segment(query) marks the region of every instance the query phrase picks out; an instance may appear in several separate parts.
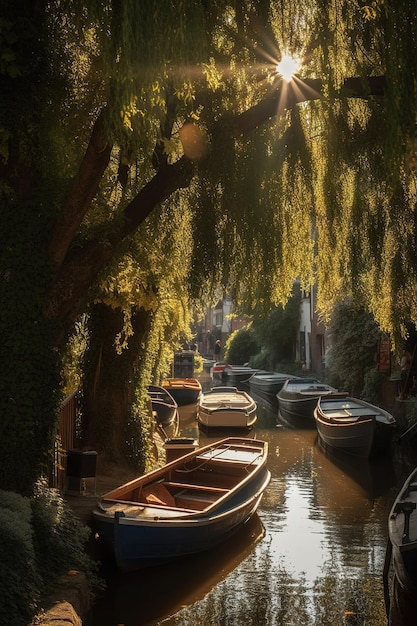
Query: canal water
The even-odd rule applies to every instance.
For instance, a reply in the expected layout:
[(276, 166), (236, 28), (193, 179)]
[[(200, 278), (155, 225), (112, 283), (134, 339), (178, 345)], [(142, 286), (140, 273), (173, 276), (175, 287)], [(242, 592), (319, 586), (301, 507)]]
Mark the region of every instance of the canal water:
[[(95, 626), (325, 626), (351, 625), (382, 626), (387, 624), (382, 576), (387, 542), (387, 518), (393, 501), (405, 479), (416, 465), (416, 458), (396, 441), (391, 452), (379, 460), (369, 461), (347, 456), (331, 454), (320, 445), (315, 428), (308, 430), (291, 429), (280, 424), (277, 405), (257, 397), (258, 404), (258, 422), (249, 436), (269, 441), (268, 465), (272, 478), (256, 515), (228, 542), (209, 552), (168, 565), (122, 575), (104, 561), (104, 573), (109, 587), (94, 606), (91, 624)], [(181, 436), (197, 438), (201, 446), (223, 435), (208, 436), (199, 431), (194, 412), (186, 407), (181, 414)]]

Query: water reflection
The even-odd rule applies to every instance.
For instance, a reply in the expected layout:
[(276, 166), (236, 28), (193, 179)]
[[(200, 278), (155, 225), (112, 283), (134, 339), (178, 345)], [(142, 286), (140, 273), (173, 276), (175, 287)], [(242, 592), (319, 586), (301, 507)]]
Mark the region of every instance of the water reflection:
[[(109, 590), (95, 608), (92, 622), (94, 626), (186, 625), (213, 626), (265, 625), (270, 626), (336, 626), (340, 624), (378, 626), (386, 623), (382, 581), (382, 575), (387, 537), (387, 514), (402, 480), (389, 456), (374, 462), (334, 454), (322, 448), (314, 430), (284, 429), (278, 420), (277, 406), (258, 402), (259, 415), (256, 427), (249, 435), (269, 441), (268, 465), (272, 475), (271, 482), (264, 494), (257, 516), (230, 541), (207, 554), (194, 557), (156, 570), (123, 575), (109, 574)], [(181, 435), (198, 439), (202, 445), (219, 436), (200, 433), (193, 412), (181, 415)]]

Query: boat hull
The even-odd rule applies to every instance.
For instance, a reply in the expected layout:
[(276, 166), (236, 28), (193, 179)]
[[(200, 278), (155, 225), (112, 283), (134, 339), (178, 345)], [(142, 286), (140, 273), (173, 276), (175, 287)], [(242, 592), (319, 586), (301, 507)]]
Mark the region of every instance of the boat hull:
[(147, 387), (151, 402), (152, 410), (155, 414), (155, 417), (158, 425), (165, 427), (170, 426), (179, 421), (178, 406), (176, 402), (169, 392), (165, 388), (151, 385)]
[[(270, 481), (270, 473), (266, 468), (259, 476), (254, 494), (252, 488), (246, 493), (242, 493), (234, 506), (211, 516), (202, 516), (198, 518), (187, 520), (164, 520), (138, 521), (117, 514), (111, 524), (111, 528), (104, 528), (97, 516), (95, 521), (99, 534), (114, 554), (117, 566), (122, 571), (130, 571), (169, 562), (173, 560), (208, 550), (225, 541), (247, 522), (256, 511), (262, 498), (263, 492)], [(108, 521), (104, 520), (103, 524), (108, 525)]]
[(326, 445), (363, 457), (369, 457), (377, 454), (384, 450), (393, 436), (396, 428), (396, 421), (389, 413), (380, 408), (358, 399), (346, 397), (341, 399), (327, 398), (319, 398), (314, 414), (317, 430), (320, 437)]
[(256, 394), (270, 398), (275, 398), (277, 393), (281, 390), (289, 376), (288, 374), (274, 372), (258, 371), (251, 376), (248, 382), (250, 391)]
[(106, 548), (113, 553), (119, 570), (127, 571), (164, 563), (189, 555), (207, 550), (226, 540), (252, 517), (272, 476), (266, 466), (268, 447), (266, 442), (243, 438), (229, 438), (190, 453), (145, 476), (130, 482), (105, 495), (93, 512), (94, 523), (100, 539)]
[(175, 400), (178, 406), (185, 406), (198, 403), (201, 396), (202, 390), (201, 384), (197, 379), (177, 378), (171, 378), (163, 381), (163, 386)]
[(249, 430), (253, 428), (257, 420), (257, 404), (246, 392), (240, 391), (233, 387), (218, 387), (202, 395), (197, 412), (197, 417), (199, 425), (207, 429), (242, 429)]
[(411, 592), (415, 594), (417, 591), (417, 468), (408, 477), (396, 498), (389, 515), (388, 525), (389, 537), (392, 545), (393, 563), (394, 571), (397, 579), (400, 585), (407, 593)]
[(372, 446), (375, 428), (375, 424), (374, 420), (370, 419), (360, 424), (342, 425), (331, 425), (318, 419), (316, 421), (318, 433), (325, 444), (333, 448), (340, 449), (353, 454), (363, 457), (369, 457)]
[(223, 374), (223, 378), (226, 384), (231, 386), (248, 385), (250, 377), (258, 370), (249, 367), (243, 366), (227, 366), (224, 370)]
[(328, 385), (321, 383), (314, 379), (288, 379), (277, 395), (279, 406), (279, 413), (283, 420), (291, 426), (302, 428), (315, 428), (314, 410), (320, 397), (346, 397), (348, 393), (339, 392), (334, 388)]

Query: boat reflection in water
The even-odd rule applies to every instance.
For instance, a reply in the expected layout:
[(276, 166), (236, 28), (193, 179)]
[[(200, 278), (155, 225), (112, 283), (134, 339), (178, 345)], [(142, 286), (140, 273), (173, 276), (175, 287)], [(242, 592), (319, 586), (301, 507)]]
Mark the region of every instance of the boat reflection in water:
[(105, 626), (120, 624), (127, 626), (138, 626), (152, 623), (160, 618), (175, 614), (181, 609), (201, 599), (214, 587), (227, 577), (251, 552), (266, 533), (259, 517), (256, 512), (243, 527), (234, 534), (233, 539), (207, 552), (182, 559), (177, 562), (125, 574), (117, 572), (103, 554), (104, 574), (109, 586), (110, 592), (105, 592), (93, 608), (93, 623)]
[[(375, 498), (381, 496), (396, 484), (396, 477), (391, 454), (388, 454), (371, 459), (354, 456), (342, 450), (338, 450), (326, 445), (319, 436), (316, 440), (316, 448), (337, 468), (341, 471), (339, 477), (341, 484), (345, 480), (345, 475), (352, 479), (363, 491), (368, 498)], [(334, 482), (335, 476), (332, 476), (332, 483)], [(343, 485), (340, 486), (343, 493)]]

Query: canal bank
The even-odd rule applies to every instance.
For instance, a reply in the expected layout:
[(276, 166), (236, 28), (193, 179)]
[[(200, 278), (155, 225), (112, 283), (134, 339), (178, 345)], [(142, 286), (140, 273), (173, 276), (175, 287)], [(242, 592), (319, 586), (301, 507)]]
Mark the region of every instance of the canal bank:
[[(91, 607), (92, 600), (87, 580), (84, 572), (70, 571), (63, 575), (58, 582), (55, 590), (45, 601), (44, 612), (36, 617), (30, 626), (82, 626)], [(67, 492), (63, 494), (64, 500), (70, 509), (82, 523), (92, 528), (92, 511), (99, 497), (122, 483), (132, 479), (137, 475), (125, 468), (114, 466), (101, 467), (98, 461), (98, 471), (96, 477), (87, 479), (82, 484), (83, 490), (78, 493), (74, 492)], [(91, 541), (86, 549), (94, 556), (95, 548), (95, 542), (92, 529)]]

